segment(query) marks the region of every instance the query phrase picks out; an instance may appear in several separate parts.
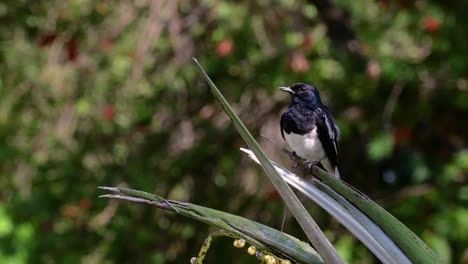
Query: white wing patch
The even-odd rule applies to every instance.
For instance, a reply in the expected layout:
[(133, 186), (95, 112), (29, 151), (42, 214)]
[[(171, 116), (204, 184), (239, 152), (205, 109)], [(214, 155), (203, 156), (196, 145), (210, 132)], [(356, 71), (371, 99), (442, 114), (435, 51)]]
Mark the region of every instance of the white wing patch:
[[(324, 114), (325, 123), (327, 127), (327, 131), (330, 138), (332, 140), (335, 151), (335, 153), (338, 153), (336, 143), (339, 139), (339, 136), (340, 132), (335, 122), (332, 122), (328, 116)], [(333, 123), (333, 127), (332, 129), (332, 125)]]
[(324, 115), (325, 122), (326, 124), (329, 137), (333, 140), (335, 140), (335, 134), (332, 128), (330, 123), (331, 123), (327, 115)]

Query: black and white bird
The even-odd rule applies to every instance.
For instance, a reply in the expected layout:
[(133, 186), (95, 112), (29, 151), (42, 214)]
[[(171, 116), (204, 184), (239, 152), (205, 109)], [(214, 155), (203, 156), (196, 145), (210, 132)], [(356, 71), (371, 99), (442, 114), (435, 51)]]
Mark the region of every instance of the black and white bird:
[(291, 97), (291, 103), (286, 112), (282, 113), (280, 123), (282, 136), (297, 156), (310, 161), (314, 164), (320, 162), (325, 170), (340, 178), (337, 166), (337, 152), (338, 154), (337, 144), (340, 132), (330, 110), (322, 102), (318, 90), (312, 85), (301, 83), (297, 83), (290, 87), (279, 87), (279, 89), (289, 93)]

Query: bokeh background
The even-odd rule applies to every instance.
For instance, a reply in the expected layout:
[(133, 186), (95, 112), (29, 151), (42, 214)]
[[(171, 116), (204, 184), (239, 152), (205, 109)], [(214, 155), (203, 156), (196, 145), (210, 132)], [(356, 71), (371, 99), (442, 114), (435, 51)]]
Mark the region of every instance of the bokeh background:
[[(382, 205), (421, 237), (448, 263), (468, 263), (468, 155), (467, 146), (468, 124), (468, 1), (312, 0), (308, 1), (278, 0), (245, 1), (139, 0), (61, 0), (51, 1), (2, 0), (0, 8), (0, 263), (187, 263), (198, 251), (205, 237), (214, 229), (189, 219), (146, 206), (97, 198), (102, 193), (96, 186), (127, 186), (241, 215), (279, 229), (282, 223), (284, 206), (263, 172), (239, 151), (245, 144), (212, 96), (190, 58), (197, 57), (270, 157), (286, 165), (290, 162), (276, 147), (261, 137), (261, 132), (279, 145), (283, 145), (279, 130), (279, 116), (289, 102), (288, 96), (277, 91), (275, 87), (310, 81), (318, 87), (324, 100), (333, 110), (342, 132), (339, 161), (342, 178)], [(308, 201), (306, 206), (344, 258), (351, 263), (378, 263), (371, 253), (331, 217)], [(247, 252), (232, 247), (232, 239), (216, 239), (206, 263), (257, 263)], [(306, 239), (289, 213), (283, 227), (287, 233)]]

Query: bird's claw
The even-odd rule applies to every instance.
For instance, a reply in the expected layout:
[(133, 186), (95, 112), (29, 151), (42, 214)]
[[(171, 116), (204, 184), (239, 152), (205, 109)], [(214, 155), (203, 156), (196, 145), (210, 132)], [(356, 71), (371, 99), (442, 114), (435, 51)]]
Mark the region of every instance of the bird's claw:
[(312, 161), (303, 159), (297, 155), (298, 154), (294, 151), (291, 152), (287, 152), (287, 154), (292, 161), (294, 161), (292, 168), (297, 168), (300, 164), (301, 160), (306, 167), (309, 173), (311, 172), (313, 167), (319, 163), (321, 161)]
[(308, 160), (304, 162), (304, 163), (308, 169), (307, 168), (309, 174), (310, 173), (311, 173), (314, 166), (315, 166), (321, 161), (312, 161)]
[(308, 160), (303, 163), (309, 168), (309, 169), (318, 164), (320, 162), (318, 161), (312, 161)]
[(288, 155), (291, 160), (296, 160), (300, 157), (295, 153), (297, 152), (294, 151), (290, 152), (289, 151)]

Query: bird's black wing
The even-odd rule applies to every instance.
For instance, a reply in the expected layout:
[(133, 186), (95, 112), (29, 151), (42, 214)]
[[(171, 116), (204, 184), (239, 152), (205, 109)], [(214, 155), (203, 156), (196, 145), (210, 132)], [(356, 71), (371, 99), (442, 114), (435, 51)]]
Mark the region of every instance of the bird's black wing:
[(337, 143), (339, 132), (335, 124), (335, 122), (330, 112), (326, 109), (315, 110), (315, 117), (318, 137), (331, 164), (333, 168), (337, 166)]

